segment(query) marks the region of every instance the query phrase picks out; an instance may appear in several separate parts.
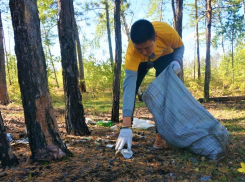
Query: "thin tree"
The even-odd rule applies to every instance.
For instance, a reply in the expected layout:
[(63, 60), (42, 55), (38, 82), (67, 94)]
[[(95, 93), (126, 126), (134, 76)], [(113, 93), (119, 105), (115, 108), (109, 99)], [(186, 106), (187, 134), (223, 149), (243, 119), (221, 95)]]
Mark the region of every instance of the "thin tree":
[(57, 5), (56, 0), (43, 0), (41, 1), (37, 1), (39, 13), (39, 17), (40, 19), (41, 25), (43, 32), (43, 36), (46, 60), (47, 60), (47, 67), (49, 67), (49, 62), (50, 63), (53, 70), (54, 75), (56, 83), (56, 85), (59, 89), (59, 85), (57, 76), (54, 62), (55, 60), (51, 52), (51, 45), (53, 44), (52, 40), (56, 37), (56, 34), (52, 33), (52, 31), (53, 27), (57, 26)]
[(34, 160), (48, 160), (59, 159), (71, 153), (61, 139), (53, 106), (51, 100), (48, 88), (47, 72), (44, 53), (42, 45), (40, 29), (40, 20), (38, 15), (37, 0), (10, 0), (10, 7), (12, 20), (12, 24), (14, 29), (15, 51), (17, 59), (18, 75), (22, 101), (24, 110), (25, 122), (27, 129), (27, 134), (32, 155), (31, 158)]
[(59, 0), (58, 3), (59, 14), (58, 27), (61, 55), (62, 69), (64, 89), (65, 95), (66, 107), (65, 112), (66, 130), (68, 134), (72, 134), (74, 135), (81, 136), (91, 134), (85, 122), (84, 111), (82, 103), (82, 98), (81, 93), (78, 86), (78, 70), (76, 53), (75, 36), (75, 24), (74, 13), (73, 0)]
[[(96, 13), (99, 21), (97, 24), (96, 29), (96, 35), (95, 39), (101, 38), (104, 34), (105, 36), (105, 31), (107, 31), (108, 46), (110, 57), (111, 68), (113, 69), (113, 65), (114, 63), (112, 46), (111, 35), (111, 31), (110, 26), (111, 28), (110, 21), (111, 21), (109, 15), (110, 8), (108, 0), (102, 0), (98, 3), (94, 2), (88, 3), (86, 5), (87, 10), (100, 10), (98, 11), (100, 12)], [(102, 10), (104, 11), (101, 11)]]
[[(178, 33), (181, 38), (182, 38), (182, 27), (183, 11), (183, 0), (176, 0), (176, 8), (175, 10), (174, 0), (171, 0), (173, 15), (174, 23), (174, 27), (175, 29)], [(184, 81), (183, 72), (183, 61), (181, 61), (181, 71), (178, 75), (181, 80)]]
[(124, 30), (126, 34), (128, 41), (130, 41), (130, 32), (126, 19), (125, 15), (126, 13), (126, 8), (127, 10), (130, 4), (128, 3), (124, 3), (124, 1), (122, 0), (121, 3), (121, 12), (122, 24), (124, 28)]
[(244, 25), (243, 18), (240, 14), (239, 12), (241, 7), (240, 3), (237, 3), (236, 1), (231, 3), (232, 7), (228, 7), (227, 13), (227, 20), (225, 23), (225, 29), (224, 27), (225, 33), (225, 38), (229, 41), (230, 41), (231, 48), (232, 68), (232, 82), (234, 82), (234, 47), (236, 42), (238, 42), (238, 38), (239, 38), (243, 37), (243, 33), (244, 29), (243, 30)]
[(85, 76), (84, 71), (83, 59), (82, 54), (81, 46), (79, 37), (78, 28), (76, 22), (75, 23), (75, 35), (76, 47), (77, 55), (79, 66), (79, 81), (80, 91), (82, 92), (86, 92)]
[(244, 17), (244, 22), (245, 20), (245, 5), (244, 0), (242, 0), (243, 13)]
[(10, 146), (10, 142), (7, 137), (5, 130), (2, 116), (0, 110), (0, 158), (2, 167), (4, 168), (8, 166), (9, 167), (11, 167), (19, 164), (19, 162), (16, 156), (12, 151), (11, 147)]
[(196, 41), (196, 52), (197, 60), (198, 66), (197, 64), (198, 68), (197, 66), (198, 72), (198, 79), (202, 78), (201, 77), (200, 64), (200, 58), (199, 43), (199, 34), (198, 19), (198, 11), (197, 0), (195, 0), (195, 31), (196, 37), (195, 35)]
[(114, 20), (115, 28), (115, 43), (116, 47), (115, 56), (114, 75), (113, 84), (113, 98), (112, 111), (112, 115), (111, 120), (114, 122), (119, 122), (119, 112), (120, 94), (120, 82), (121, 72), (122, 54), (122, 48), (121, 31), (120, 12), (121, 1), (119, 0), (115, 0)]
[(106, 0), (104, 1), (106, 13), (106, 25), (107, 29), (108, 41), (109, 47), (110, 59), (111, 65), (113, 68), (113, 62), (114, 62), (113, 58), (112, 47), (111, 39), (110, 24), (109, 11), (108, 0)]
[(48, 54), (48, 57), (52, 66), (55, 78), (56, 84), (56, 85), (59, 89), (59, 85), (57, 76), (55, 67), (52, 53), (51, 52), (50, 41), (49, 43), (48, 32), (46, 30), (44, 23), (43, 25), (43, 29), (45, 36), (45, 45), (47, 49), (47, 53), (45, 54)]
[(163, 21), (164, 16), (163, 12), (165, 11), (164, 8), (165, 6), (164, 5), (170, 1), (167, 0), (153, 0), (149, 1), (148, 7), (148, 11), (146, 16), (147, 18), (151, 17), (152, 20), (161, 21)]
[(4, 51), (4, 34), (1, 15), (1, 9), (0, 11), (0, 104), (6, 105), (10, 103), (10, 102), (7, 90), (6, 74), (5, 65), (5, 55), (6, 53)]
[(218, 31), (217, 36), (221, 37), (221, 43), (223, 54), (223, 59), (225, 55), (225, 53), (224, 40), (225, 26), (223, 25), (222, 10), (218, 9), (217, 15), (218, 13), (217, 17), (218, 15), (218, 20), (220, 24), (221, 32), (219, 32)]
[(210, 59), (210, 55), (211, 37), (211, 29), (212, 11), (211, 0), (206, 0), (206, 58), (205, 75), (204, 92), (204, 97), (206, 102), (209, 102), (209, 89), (211, 73)]

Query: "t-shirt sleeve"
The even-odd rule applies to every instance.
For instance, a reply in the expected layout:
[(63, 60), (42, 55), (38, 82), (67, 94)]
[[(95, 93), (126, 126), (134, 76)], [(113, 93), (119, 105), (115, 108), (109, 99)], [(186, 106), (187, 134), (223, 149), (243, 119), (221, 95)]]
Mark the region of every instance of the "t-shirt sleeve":
[(125, 73), (125, 78), (123, 84), (123, 117), (126, 116), (133, 116), (134, 105), (135, 101), (136, 85), (137, 75), (137, 71), (127, 70), (126, 68)]

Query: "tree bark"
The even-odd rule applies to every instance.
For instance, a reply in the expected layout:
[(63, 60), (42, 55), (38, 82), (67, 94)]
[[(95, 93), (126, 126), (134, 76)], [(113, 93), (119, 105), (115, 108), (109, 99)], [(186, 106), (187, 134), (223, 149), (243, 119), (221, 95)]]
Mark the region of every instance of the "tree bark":
[(25, 118), (25, 122), (27, 129), (27, 134), (32, 155), (31, 158), (34, 160), (48, 160), (59, 159), (71, 153), (61, 139), (53, 106), (51, 100), (48, 88), (47, 74), (46, 67), (45, 58), (42, 45), (40, 29), (40, 20), (38, 16), (37, 0), (10, 0), (10, 7), (13, 27), (14, 29), (15, 51), (17, 59), (18, 75)]
[(115, 24), (115, 42), (116, 46), (115, 59), (114, 71), (113, 88), (113, 96), (112, 115), (111, 120), (114, 122), (119, 122), (119, 112), (120, 94), (120, 82), (121, 72), (122, 54), (122, 48), (121, 31), (120, 12), (120, 10), (121, 0), (115, 0), (114, 20)]
[(207, 8), (206, 13), (206, 23), (207, 21), (206, 30), (206, 60), (205, 75), (204, 92), (204, 99), (205, 97), (206, 102), (209, 102), (209, 88), (211, 72), (210, 59), (210, 54), (211, 36), (211, 25), (212, 15), (211, 0), (206, 0), (206, 4)]
[(81, 46), (79, 37), (78, 28), (76, 22), (75, 23), (75, 34), (76, 48), (78, 57), (79, 69), (79, 81), (80, 91), (82, 92), (86, 92), (86, 86), (85, 81), (84, 68), (82, 54)]
[(0, 11), (0, 104), (6, 105), (10, 103), (10, 102), (7, 90), (6, 74), (5, 65), (5, 60), (4, 43), (4, 34), (1, 15), (1, 9)]
[[(174, 23), (174, 27), (175, 29), (178, 33), (181, 38), (182, 38), (182, 27), (183, 11), (183, 0), (176, 0), (176, 11), (175, 9), (174, 0), (171, 0), (173, 15)], [(183, 63), (183, 59), (181, 62), (181, 71), (178, 75), (180, 79), (181, 79), (183, 83), (184, 82), (184, 78)]]
[(177, 14), (176, 21), (176, 29), (181, 38), (182, 38), (182, 26), (183, 10), (183, 0), (177, 0), (176, 3), (176, 16)]
[(2, 167), (4, 168), (8, 166), (9, 167), (11, 167), (19, 164), (18, 160), (16, 156), (12, 151), (11, 146), (10, 148), (10, 143), (7, 137), (4, 126), (3, 121), (2, 115), (0, 110), (0, 158)]
[(113, 69), (113, 61), (114, 63), (112, 50), (111, 39), (110, 24), (109, 13), (108, 0), (105, 0), (106, 17), (106, 22), (107, 28), (108, 40), (109, 46), (110, 58), (111, 66)]
[(59, 13), (58, 28), (60, 44), (61, 56), (63, 80), (65, 96), (66, 104), (65, 116), (66, 124), (66, 130), (68, 134), (72, 134), (74, 135), (81, 136), (91, 134), (85, 122), (84, 111), (82, 103), (81, 104), (82, 98), (81, 93), (79, 89), (78, 82), (78, 70), (76, 54), (75, 37), (74, 31), (75, 25), (73, 0), (58, 0)]
[(196, 30), (195, 28), (196, 32), (196, 49), (197, 57), (198, 69), (197, 67), (198, 71), (198, 78), (200, 81), (201, 76), (200, 65), (200, 58), (199, 43), (199, 32), (198, 21), (198, 17), (197, 13), (198, 11), (197, 0), (195, 0), (195, 13), (196, 27), (195, 26)]

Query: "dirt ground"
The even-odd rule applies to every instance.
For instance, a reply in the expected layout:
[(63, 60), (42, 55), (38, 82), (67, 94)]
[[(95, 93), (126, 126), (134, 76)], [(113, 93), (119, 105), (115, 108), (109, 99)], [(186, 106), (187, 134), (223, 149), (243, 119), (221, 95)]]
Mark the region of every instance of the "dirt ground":
[[(6, 130), (12, 137), (11, 146), (20, 163), (18, 166), (4, 169), (0, 168), (0, 181), (12, 181), (16, 182), (21, 181), (43, 181), (47, 182), (52, 181), (96, 181), (103, 181), (108, 182), (112, 181), (123, 182), (148, 181), (152, 182), (177, 181), (183, 181), (187, 182), (192, 181), (245, 181), (245, 174), (240, 173), (236, 170), (241, 167), (240, 163), (245, 161), (245, 140), (244, 133), (237, 132), (237, 128), (231, 129), (231, 141), (228, 156), (218, 162), (212, 162), (203, 156), (197, 155), (186, 149), (178, 149), (168, 145), (163, 149), (155, 149), (152, 147), (155, 139), (155, 127), (144, 130), (140, 129), (133, 129), (133, 141), (132, 150), (134, 154), (131, 159), (126, 159), (119, 155), (115, 155), (115, 151), (114, 146), (116, 139), (109, 136), (116, 133), (108, 127), (103, 127), (92, 124), (88, 124), (89, 128), (92, 132), (91, 136), (78, 137), (67, 135), (65, 130), (64, 111), (60, 110), (56, 111), (59, 129), (63, 140), (66, 144), (68, 148), (74, 155), (71, 157), (67, 157), (57, 161), (45, 162), (32, 162), (30, 159), (31, 154), (28, 142), (25, 141), (25, 126), (24, 122), (23, 111), (21, 107), (0, 106)], [(150, 120), (154, 123), (152, 117), (147, 108), (143, 107), (136, 110), (136, 117), (141, 119)], [(91, 118), (93, 122), (100, 120), (110, 120), (110, 114), (103, 114), (95, 116), (86, 111), (86, 118)], [(221, 106), (217, 107), (213, 102), (209, 104), (204, 104), (204, 107), (216, 114)], [(221, 112), (220, 118), (227, 126), (236, 120), (224, 120)], [(240, 118), (242, 124), (240, 129), (245, 131), (245, 118)], [(240, 112), (245, 110), (245, 104), (241, 103), (238, 107)]]

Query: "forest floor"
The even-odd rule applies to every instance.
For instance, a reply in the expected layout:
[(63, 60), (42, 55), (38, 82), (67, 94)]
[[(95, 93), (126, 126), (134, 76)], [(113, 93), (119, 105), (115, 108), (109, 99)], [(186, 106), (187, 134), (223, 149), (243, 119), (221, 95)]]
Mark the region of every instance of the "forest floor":
[[(119, 155), (116, 156), (114, 147), (109, 146), (115, 144), (116, 138), (108, 137), (116, 132), (106, 127), (88, 124), (89, 128), (92, 132), (90, 136), (86, 136), (82, 137), (67, 135), (65, 130), (64, 111), (58, 109), (56, 112), (58, 124), (62, 139), (66, 144), (68, 148), (74, 155), (60, 160), (48, 162), (32, 162), (30, 159), (31, 154), (28, 142), (23, 142), (25, 129), (23, 111), (22, 107), (0, 106), (6, 130), (12, 137), (11, 145), (13, 152), (19, 160), (20, 164), (11, 168), (2, 169), (0, 166), (0, 181), (38, 181), (42, 182), (57, 181), (103, 181), (107, 182), (114, 181), (122, 182), (147, 181), (153, 182), (172, 181), (183, 181), (187, 182), (192, 181), (240, 181), (245, 181), (245, 174), (238, 172), (238, 168), (241, 168), (241, 162), (245, 162), (245, 101), (237, 103), (233, 102), (217, 103), (212, 102), (201, 104), (224, 125), (230, 133), (231, 140), (227, 156), (219, 162), (212, 162), (203, 156), (197, 155), (186, 149), (178, 149), (169, 145), (162, 149), (156, 149), (152, 148), (155, 138), (155, 131), (154, 126), (145, 130), (137, 129), (133, 129), (133, 141), (132, 150), (134, 154), (131, 159), (126, 159)], [(135, 117), (153, 122), (152, 116), (149, 112), (146, 107), (136, 108)], [(93, 115), (85, 109), (86, 117), (91, 119), (95, 122), (99, 120), (110, 120), (110, 113)]]

